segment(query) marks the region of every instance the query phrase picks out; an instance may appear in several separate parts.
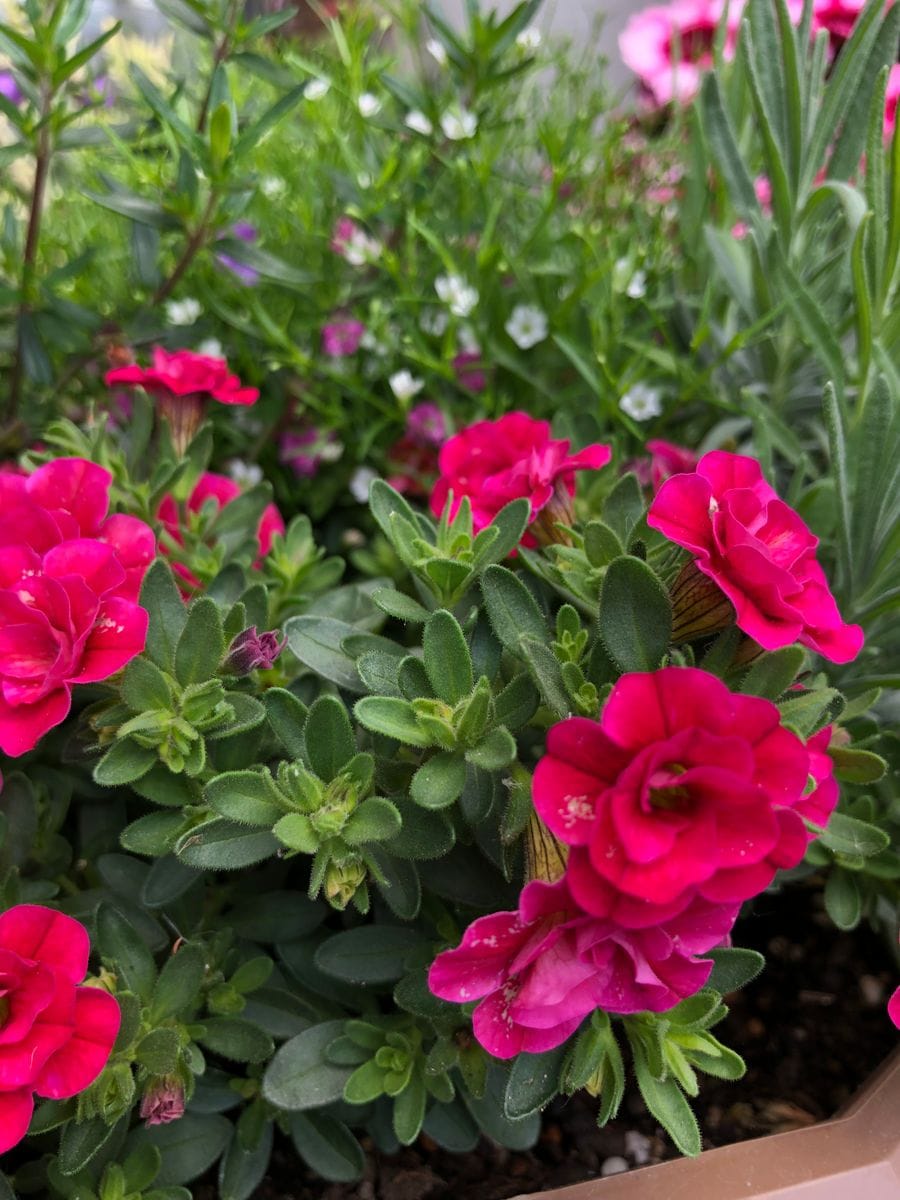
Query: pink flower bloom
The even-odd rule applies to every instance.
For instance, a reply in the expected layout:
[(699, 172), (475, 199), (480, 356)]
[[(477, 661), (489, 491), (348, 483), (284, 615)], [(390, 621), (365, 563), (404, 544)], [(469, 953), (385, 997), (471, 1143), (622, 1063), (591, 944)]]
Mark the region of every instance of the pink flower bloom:
[(651, 454), (650, 469), (650, 479), (654, 492), (658, 491), (664, 481), (672, 475), (695, 471), (699, 456), (689, 449), (661, 439), (651, 439), (645, 444)]
[(279, 437), (279, 461), (290, 467), (299, 478), (314, 478), (323, 463), (335, 461), (341, 457), (343, 448), (333, 431), (326, 431), (310, 426), (298, 431), (286, 431)]
[(52, 1099), (67, 1099), (84, 1090), (99, 1076), (108, 1059), (120, 1025), (120, 1009), (114, 997), (99, 988), (78, 986), (86, 974), (90, 944), (85, 928), (75, 919), (39, 905), (19, 904), (0, 915), (0, 995), (5, 1013), (0, 1037), (0, 1153), (11, 1149), (26, 1135), (34, 1106), (33, 1094)]
[(889, 73), (886, 92), (884, 126), (884, 135), (886, 139), (893, 137), (896, 123), (897, 108), (900, 97), (900, 64), (892, 67)]
[[(232, 479), (215, 473), (207, 472), (202, 475), (187, 501), (188, 513), (199, 513), (206, 502), (212, 500), (217, 508), (224, 507), (240, 495), (241, 489)], [(269, 504), (264, 510), (257, 529), (257, 540), (260, 554), (253, 566), (259, 567), (262, 560), (269, 552), (274, 534), (286, 531), (284, 521), (275, 504)], [(178, 507), (172, 495), (165, 495), (156, 514), (165, 530), (178, 545), (184, 546), (184, 535), (180, 525)], [(200, 582), (192, 572), (182, 564), (176, 563), (173, 569), (194, 588), (200, 586)]]
[[(809, 774), (815, 784), (815, 788), (795, 805), (795, 811), (802, 817), (823, 829), (827, 826), (829, 819), (837, 804), (839, 797), (839, 787), (834, 775), (834, 763), (828, 751), (834, 729), (830, 726), (826, 726), (807, 741), (807, 750), (809, 754)], [(812, 841), (816, 835), (809, 833), (809, 837)]]
[(535, 1053), (555, 1048), (575, 1032), (586, 1015), (598, 1008), (618, 1014), (666, 1010), (700, 989), (707, 982), (712, 963), (694, 956), (722, 943), (737, 916), (738, 905), (712, 905), (696, 899), (680, 916), (649, 929), (625, 929), (611, 921), (586, 914), (574, 903), (564, 880), (552, 885), (532, 881), (521, 894), (519, 912), (502, 912), (479, 918), (468, 927), (458, 948), (440, 953), (430, 968), (428, 983), (434, 995), (459, 1003), (481, 1000), (473, 1014), (473, 1031), (480, 1044), (493, 1056), (506, 1060), (523, 1051)]
[[(636, 74), (652, 101), (658, 105), (665, 105), (673, 101), (688, 103), (698, 92), (702, 74), (712, 66), (715, 32), (725, 10), (725, 0), (673, 0), (671, 4), (648, 7), (632, 16), (619, 37), (619, 49), (624, 62)], [(724, 51), (725, 59), (731, 59), (734, 55), (743, 4), (741, 0), (729, 4)]]
[(258, 669), (266, 670), (271, 669), (287, 643), (287, 638), (280, 639), (277, 633), (273, 631), (258, 633), (256, 626), (252, 626), (239, 633), (230, 643), (224, 665), (225, 669), (236, 675), (243, 676), (249, 675), (251, 671)]
[[(451, 490), (453, 494), (452, 514), (456, 513), (463, 496), (470, 497), (475, 532), (486, 527), (507, 503), (523, 497), (530, 501), (532, 527), (522, 540), (525, 546), (537, 545), (536, 532), (546, 540), (552, 540), (554, 522), (571, 523), (576, 471), (601, 468), (610, 461), (611, 449), (596, 443), (573, 455), (569, 453), (569, 440), (552, 440), (549, 422), (534, 419), (523, 412), (512, 412), (496, 420), (483, 420), (467, 427), (442, 445), (439, 457), (440, 477), (434, 487), (430, 501), (432, 512), (440, 515)], [(543, 512), (545, 529), (533, 525)]]
[(153, 366), (145, 368), (132, 364), (106, 372), (105, 382), (108, 386), (123, 385), (143, 387), (147, 392), (164, 398), (193, 396), (210, 397), (224, 404), (245, 406), (254, 404), (260, 395), (258, 389), (243, 386), (237, 376), (229, 372), (226, 360), (204, 356), (188, 350), (177, 350), (171, 353), (160, 347), (154, 347), (153, 352)]
[(900, 986), (894, 992), (889, 1000), (887, 1008), (888, 1016), (896, 1027), (900, 1030)]
[(407, 415), (406, 434), (415, 444), (424, 447), (438, 447), (447, 439), (447, 424), (444, 414), (438, 406), (431, 402), (423, 402), (413, 407)]
[(180, 1081), (171, 1075), (153, 1079), (141, 1099), (139, 1114), (147, 1128), (157, 1125), (164, 1125), (179, 1119), (184, 1115), (184, 1088)]
[(338, 320), (325, 325), (322, 331), (322, 344), (323, 350), (329, 357), (344, 357), (354, 354), (357, 350), (365, 330), (365, 326), (357, 320)]
[(0, 749), (13, 757), (31, 750), (45, 733), (66, 718), (71, 706), (71, 689), (76, 684), (98, 682), (117, 672), (144, 648), (148, 613), (135, 602), (145, 570), (155, 555), (155, 537), (142, 521), (123, 515), (107, 516), (111, 476), (106, 470), (82, 459), (59, 459), (26, 476), (0, 474)]
[(718, 678), (695, 668), (666, 668), (655, 672), (626, 674), (614, 685), (599, 722), (573, 716), (550, 729), (545, 753), (534, 773), (533, 794), (538, 815), (556, 836), (571, 847), (566, 876), (573, 898), (587, 911), (630, 928), (648, 928), (680, 913), (698, 896), (714, 904), (740, 902), (767, 888), (778, 869), (797, 865), (808, 844), (805, 824), (795, 810), (807, 783), (810, 757), (802, 741), (780, 724), (779, 708), (765, 698), (733, 694)]
[(864, 0), (814, 0), (811, 32), (814, 37), (820, 30), (825, 29), (829, 36), (829, 53), (832, 58), (836, 55), (851, 34), (856, 21), (864, 6)]
[(757, 460), (723, 451), (713, 451), (703, 456), (694, 473), (673, 476), (662, 485), (649, 510), (648, 524), (695, 555), (697, 568), (719, 587), (735, 608), (737, 626), (767, 651), (799, 642), (840, 664), (854, 659), (863, 645), (863, 629), (843, 622), (815, 553), (819, 542), (795, 511), (783, 502), (765, 480)]
[(475, 394), (484, 391), (487, 385), (487, 375), (482, 366), (483, 357), (480, 351), (463, 351), (456, 355), (452, 361), (459, 385), (465, 389)]

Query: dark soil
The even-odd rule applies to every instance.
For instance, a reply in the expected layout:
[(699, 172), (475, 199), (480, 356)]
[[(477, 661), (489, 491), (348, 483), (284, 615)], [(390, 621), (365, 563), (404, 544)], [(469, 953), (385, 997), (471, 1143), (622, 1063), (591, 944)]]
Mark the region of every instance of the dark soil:
[[(765, 952), (768, 968), (758, 980), (730, 999), (731, 1012), (715, 1033), (747, 1059), (748, 1071), (742, 1081), (729, 1083), (702, 1076), (700, 1097), (694, 1103), (707, 1148), (801, 1127), (831, 1116), (842, 1107), (895, 1043), (897, 1036), (886, 1016), (885, 1003), (895, 984), (885, 945), (865, 927), (850, 934), (837, 932), (820, 909), (820, 893), (797, 891), (757, 901), (756, 913), (739, 924), (737, 942)], [(514, 1153), (483, 1141), (474, 1153), (460, 1157), (448, 1154), (424, 1136), (413, 1146), (392, 1157), (369, 1156), (365, 1181), (348, 1185), (326, 1184), (308, 1172), (286, 1146), (275, 1152), (271, 1174), (256, 1192), (256, 1200), (497, 1200), (571, 1184), (623, 1169), (678, 1156), (630, 1085), (620, 1117), (604, 1130), (596, 1128), (596, 1102), (582, 1096), (552, 1104), (546, 1113), (541, 1139), (532, 1152)]]

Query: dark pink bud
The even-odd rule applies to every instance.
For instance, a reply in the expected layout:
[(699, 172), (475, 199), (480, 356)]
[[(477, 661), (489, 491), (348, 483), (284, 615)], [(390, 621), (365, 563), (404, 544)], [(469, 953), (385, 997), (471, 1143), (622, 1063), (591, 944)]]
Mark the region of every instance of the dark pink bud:
[(184, 1090), (182, 1084), (173, 1076), (161, 1076), (152, 1080), (142, 1098), (139, 1113), (146, 1127), (166, 1124), (179, 1119), (184, 1115)]
[(230, 644), (224, 664), (225, 670), (236, 675), (244, 676), (256, 669), (266, 670), (271, 668), (286, 645), (286, 639), (279, 639), (278, 634), (272, 631), (259, 634), (254, 625), (238, 634)]

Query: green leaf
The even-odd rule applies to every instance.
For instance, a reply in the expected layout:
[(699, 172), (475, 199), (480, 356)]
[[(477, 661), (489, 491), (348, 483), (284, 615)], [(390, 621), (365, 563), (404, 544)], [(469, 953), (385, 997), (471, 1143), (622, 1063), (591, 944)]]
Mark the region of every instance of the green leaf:
[(500, 726), (492, 730), (473, 747), (466, 752), (466, 761), (486, 771), (501, 770), (513, 762), (516, 756), (516, 741), (508, 731)]
[(481, 579), (481, 590), (492, 629), (500, 641), (508, 649), (516, 653), (521, 637), (527, 636), (542, 644), (547, 644), (549, 637), (546, 622), (532, 594), (513, 572), (497, 564), (487, 567)]
[(477, 536), (473, 544), (474, 564), (479, 567), (486, 562), (501, 562), (518, 546), (530, 520), (530, 503), (527, 499), (521, 498), (508, 503), (496, 514), (488, 528), (498, 530), (498, 535), (489, 543), (480, 543)]
[(826, 828), (819, 838), (819, 842), (834, 852), (862, 858), (872, 857), (886, 850), (890, 844), (890, 838), (887, 832), (869, 823), (839, 812), (832, 812)]
[(283, 627), (290, 649), (301, 663), (322, 677), (351, 692), (360, 693), (365, 690), (353, 660), (342, 648), (345, 638), (358, 632), (357, 627), (332, 618), (309, 614), (290, 618)]
[(290, 1120), (290, 1133), (296, 1151), (311, 1169), (329, 1182), (346, 1183), (355, 1182), (362, 1177), (365, 1165), (364, 1153), (357, 1139), (345, 1124), (322, 1112), (296, 1113)]
[(412, 802), (398, 797), (394, 802), (401, 814), (402, 824), (401, 832), (390, 843), (387, 849), (399, 858), (417, 861), (438, 859), (447, 854), (454, 844), (455, 838), (453, 827), (442, 813), (423, 809)]
[(149, 621), (145, 652), (164, 671), (173, 672), (176, 646), (187, 621), (187, 611), (169, 566), (163, 559), (158, 558), (149, 567), (143, 581), (140, 594), (140, 605), (148, 611)]
[(269, 1164), (274, 1134), (273, 1122), (267, 1120), (259, 1137), (252, 1145), (245, 1145), (239, 1126), (220, 1162), (218, 1184), (219, 1200), (249, 1200), (258, 1194), (258, 1189), (264, 1178)]
[(607, 569), (601, 589), (599, 623), (600, 635), (607, 650), (622, 672), (653, 671), (660, 667), (669, 647), (672, 620), (671, 605), (663, 585), (649, 566), (641, 560), (630, 556), (623, 556), (613, 561)]
[(742, 216), (758, 216), (760, 212), (753, 181), (748, 171), (738, 145), (733, 126), (722, 99), (717, 72), (707, 72), (701, 85), (700, 106), (703, 129), (714, 160), (725, 182), (736, 209)]
[(304, 737), (308, 759), (314, 773), (326, 783), (331, 782), (344, 766), (357, 752), (356, 744), (346, 707), (336, 697), (327, 695), (319, 698), (310, 708), (304, 732)]
[(204, 954), (198, 945), (186, 943), (166, 959), (155, 984), (151, 999), (151, 1014), (154, 1021), (159, 1022), (188, 1010), (198, 1002), (206, 970)]
[(295, 811), (282, 816), (272, 828), (273, 834), (283, 846), (292, 851), (312, 855), (319, 849), (320, 838), (313, 828), (310, 819), (307, 815)]
[(592, 567), (599, 568), (607, 566), (611, 561), (624, 553), (624, 547), (615, 531), (602, 521), (592, 519), (584, 529), (584, 546), (585, 554)]
[(160, 857), (170, 851), (177, 837), (183, 830), (186, 820), (182, 812), (152, 812), (127, 825), (120, 835), (120, 844), (125, 850), (150, 857)]
[(432, 737), (419, 726), (415, 711), (410, 703), (402, 699), (387, 697), (367, 697), (358, 701), (354, 708), (354, 715), (365, 728), (413, 746), (426, 747), (432, 744)]
[(558, 1094), (562, 1065), (568, 1051), (567, 1043), (546, 1052), (536, 1054), (521, 1052), (515, 1058), (508, 1080), (504, 1102), (504, 1115), (513, 1120), (526, 1117), (539, 1112)]
[(449, 704), (455, 705), (471, 692), (474, 684), (471, 655), (461, 628), (456, 620), (448, 611), (442, 609), (431, 614), (425, 626), (423, 641), (423, 662), (435, 695)]
[(461, 795), (466, 783), (466, 764), (461, 754), (447, 751), (436, 753), (419, 767), (412, 779), (410, 787), (410, 796), (416, 804), (424, 808), (439, 809), (452, 805)]
[(849, 931), (856, 928), (862, 918), (862, 899), (857, 873), (835, 867), (829, 874), (825, 884), (824, 895), (825, 908), (830, 918), (839, 929)]
[(345, 1083), (352, 1073), (352, 1068), (332, 1065), (325, 1057), (329, 1044), (344, 1033), (344, 1023), (341, 1019), (317, 1024), (293, 1038), (277, 1050), (263, 1077), (262, 1091), (263, 1097), (278, 1108), (293, 1112), (320, 1108), (342, 1098)]
[(525, 636), (519, 640), (518, 649), (528, 668), (529, 672), (545, 703), (558, 718), (562, 719), (569, 715), (571, 705), (563, 679), (561, 665), (549, 646), (533, 638)]
[(345, 1085), (343, 1096), (345, 1103), (358, 1106), (369, 1104), (384, 1093), (385, 1072), (373, 1059), (369, 1059), (355, 1069)]
[(759, 953), (750, 949), (726, 947), (712, 950), (703, 956), (712, 959), (714, 965), (706, 986), (724, 995), (739, 989), (757, 977), (765, 967), (765, 958)]
[(421, 1070), (414, 1070), (408, 1084), (395, 1099), (393, 1113), (393, 1125), (394, 1133), (401, 1145), (411, 1145), (418, 1136), (424, 1120), (427, 1094)]
[(536, 1143), (540, 1130), (540, 1118), (538, 1114), (512, 1120), (505, 1115), (504, 1106), (508, 1074), (501, 1068), (493, 1064), (488, 1070), (486, 1086), (483, 1097), (477, 1097), (464, 1090), (461, 1094), (466, 1107), (484, 1134), (501, 1145), (516, 1151), (528, 1150)]
[(376, 850), (368, 852), (374, 860), (381, 876), (376, 882), (376, 886), (393, 914), (402, 920), (414, 920), (420, 910), (422, 894), (418, 871), (414, 863)]
[(426, 608), (415, 600), (405, 594), (391, 588), (379, 588), (372, 593), (372, 600), (381, 610), (391, 616), (408, 623), (421, 624), (428, 620), (430, 614)]
[(94, 768), (93, 773), (94, 782), (105, 787), (117, 787), (132, 783), (144, 777), (158, 761), (156, 750), (141, 746), (127, 737), (113, 743)]
[(162, 1164), (154, 1183), (155, 1188), (186, 1184), (204, 1174), (219, 1158), (226, 1148), (232, 1135), (232, 1123), (218, 1113), (198, 1113), (188, 1112), (176, 1122), (147, 1128), (140, 1128), (131, 1135), (130, 1144), (135, 1148), (148, 1142), (160, 1151)]
[(848, 747), (837, 746), (828, 750), (833, 762), (836, 777), (845, 783), (866, 784), (876, 782), (885, 775), (887, 768), (885, 760), (879, 755), (869, 751)]
[(603, 514), (605, 522), (621, 541), (623, 546), (627, 546), (635, 526), (644, 513), (645, 505), (643, 493), (636, 476), (633, 472), (628, 472), (617, 482), (604, 503)]
[(378, 797), (372, 797), (363, 801), (351, 815), (342, 832), (343, 839), (351, 846), (358, 846), (376, 842), (386, 841), (396, 836), (400, 831), (402, 823), (398, 810), (391, 801)]
[(651, 1072), (644, 1049), (639, 1041), (632, 1041), (635, 1073), (641, 1094), (649, 1111), (664, 1127), (681, 1153), (690, 1156), (697, 1156), (702, 1148), (699, 1128), (695, 1117), (679, 1085), (671, 1076), (661, 1080), (656, 1079)]
[(203, 1046), (214, 1053), (236, 1062), (249, 1063), (257, 1063), (265, 1061), (272, 1056), (273, 1044), (271, 1037), (263, 1030), (251, 1022), (233, 1017), (205, 1017), (202, 1022), (205, 1032), (196, 1038)]
[(173, 697), (171, 688), (163, 672), (146, 657), (140, 656), (128, 664), (122, 677), (121, 688), (122, 700), (136, 713), (152, 710), (171, 710), (173, 705)]
[(116, 1124), (110, 1126), (100, 1117), (93, 1117), (81, 1122), (75, 1121), (70, 1122), (64, 1127), (60, 1141), (57, 1165), (63, 1176), (72, 1176), (84, 1169), (103, 1148), (121, 1126)]
[(761, 655), (753, 664), (741, 682), (740, 691), (746, 694), (754, 695), (774, 700), (778, 699), (790, 686), (798, 676), (806, 660), (806, 654), (801, 646), (789, 646), (773, 652)]
[(253, 941), (272, 943), (289, 938), (301, 937), (318, 927), (325, 918), (328, 910), (323, 906), (312, 901), (301, 892), (275, 890), (259, 895), (243, 896), (235, 900), (236, 906), (228, 915), (228, 922), (238, 936)]
[(135, 1052), (137, 1061), (152, 1075), (170, 1075), (177, 1067), (181, 1044), (178, 1032), (171, 1028), (158, 1028), (150, 1031), (140, 1041)]
[(439, 1103), (432, 1105), (427, 1114), (422, 1129), (444, 1149), (457, 1154), (470, 1153), (478, 1143), (480, 1132), (477, 1126), (460, 1101), (457, 1100), (449, 1104)]
[(98, 908), (96, 920), (97, 932), (97, 944), (101, 954), (111, 965), (125, 990), (130, 990), (147, 1002), (150, 998), (157, 978), (157, 970), (152, 956), (146, 945), (130, 923), (112, 904), (102, 903)]
[(297, 696), (284, 688), (269, 688), (264, 694), (263, 699), (269, 724), (291, 758), (298, 759), (304, 758), (306, 751), (303, 729), (307, 716), (308, 709)]
[(318, 949), (315, 960), (319, 969), (334, 977), (351, 983), (368, 985), (394, 982), (403, 975), (405, 958), (413, 951), (423, 946), (423, 938), (416, 930), (404, 927), (375, 924), (344, 931), (327, 939)]
[(285, 802), (267, 769), (260, 771), (232, 771), (211, 779), (204, 789), (204, 796), (211, 808), (221, 816), (242, 824), (270, 829), (285, 813)]
[(306, 81), (293, 89), (275, 103), (252, 125), (241, 133), (234, 146), (233, 153), (236, 159), (247, 153), (261, 141), (298, 103), (302, 99), (307, 86)]
[(175, 650), (175, 676), (182, 687), (205, 682), (215, 677), (220, 662), (225, 651), (225, 643), (221, 615), (217, 604), (211, 598), (204, 596), (193, 601), (188, 609), (187, 618)]
[(189, 866), (204, 870), (237, 870), (254, 864), (277, 854), (280, 845), (277, 840), (269, 831), (249, 831), (246, 827), (224, 818), (215, 818), (197, 826), (181, 837), (175, 847), (175, 853), (182, 862)]

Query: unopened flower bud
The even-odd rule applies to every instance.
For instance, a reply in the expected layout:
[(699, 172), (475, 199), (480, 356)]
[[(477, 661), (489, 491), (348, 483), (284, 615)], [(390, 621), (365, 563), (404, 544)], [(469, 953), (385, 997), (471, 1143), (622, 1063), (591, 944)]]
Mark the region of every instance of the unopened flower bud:
[(166, 1124), (179, 1119), (184, 1115), (184, 1090), (180, 1081), (174, 1075), (155, 1077), (148, 1086), (141, 1100), (139, 1115), (147, 1127)]
[(366, 878), (366, 866), (355, 857), (340, 863), (332, 861), (329, 865), (326, 874), (324, 888), (325, 897), (333, 907), (342, 910), (346, 907)]
[(239, 633), (230, 644), (224, 664), (225, 670), (235, 675), (244, 676), (257, 669), (267, 670), (272, 667), (286, 645), (286, 639), (279, 639), (278, 634), (272, 631), (259, 634), (254, 626)]

